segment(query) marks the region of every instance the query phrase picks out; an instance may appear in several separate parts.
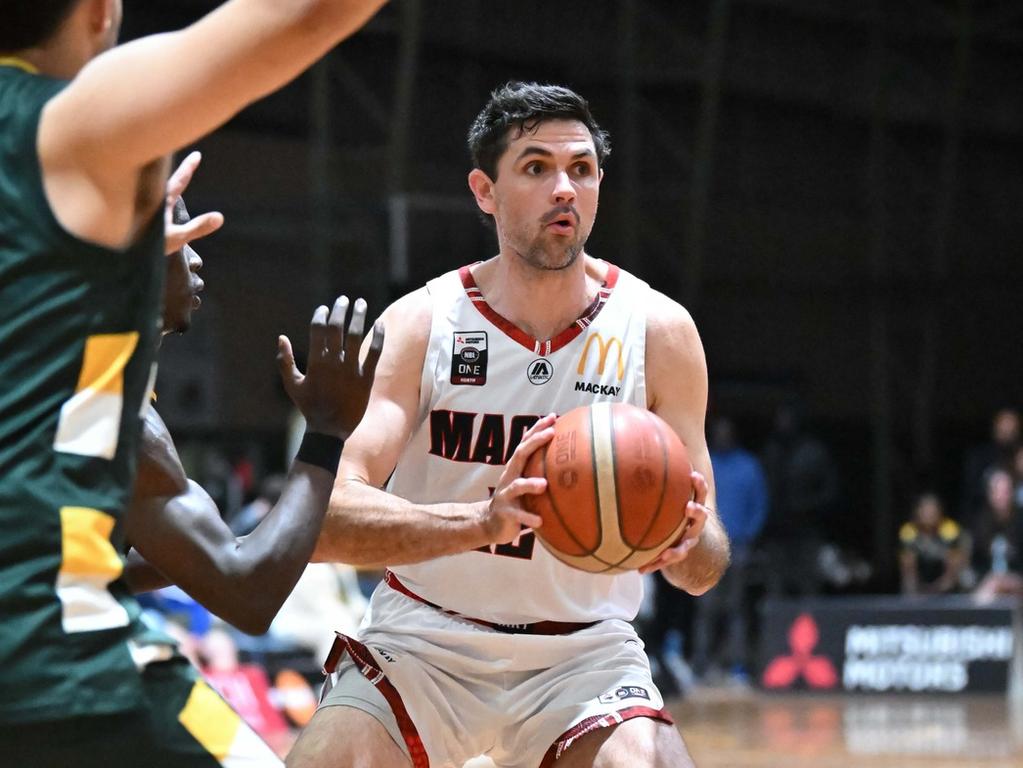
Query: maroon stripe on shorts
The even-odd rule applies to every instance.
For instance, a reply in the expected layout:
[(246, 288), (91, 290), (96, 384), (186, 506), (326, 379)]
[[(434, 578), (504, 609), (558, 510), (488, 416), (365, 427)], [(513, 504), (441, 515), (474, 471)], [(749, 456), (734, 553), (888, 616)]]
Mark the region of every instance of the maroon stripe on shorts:
[(657, 720), (671, 724), (675, 723), (669, 712), (665, 709), (656, 710), (648, 707), (636, 706), (601, 715), (595, 715), (582, 720), (559, 737), (551, 746), (545, 755), (539, 768), (551, 768), (555, 763), (576, 740), (590, 732), (607, 727), (614, 727), (630, 719), (643, 717)]
[[(430, 764), (428, 756), (417, 729), (408, 712), (399, 693), (383, 672), (366, 646), (351, 638), (338, 633), (338, 640), (334, 642), (336, 648), (338, 642), (343, 643), (358, 670), (376, 687), (385, 698), (395, 717), (401, 734), (410, 753), (413, 768), (429, 768)], [(332, 649), (331, 657), (335, 656)]]

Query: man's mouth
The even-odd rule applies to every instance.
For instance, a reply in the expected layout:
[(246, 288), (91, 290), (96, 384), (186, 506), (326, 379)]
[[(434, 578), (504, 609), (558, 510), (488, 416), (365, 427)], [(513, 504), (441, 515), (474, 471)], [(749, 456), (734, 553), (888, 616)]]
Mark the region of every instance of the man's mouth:
[(551, 220), (546, 224), (546, 228), (560, 234), (570, 234), (575, 231), (577, 224), (577, 217), (570, 213), (559, 213)]

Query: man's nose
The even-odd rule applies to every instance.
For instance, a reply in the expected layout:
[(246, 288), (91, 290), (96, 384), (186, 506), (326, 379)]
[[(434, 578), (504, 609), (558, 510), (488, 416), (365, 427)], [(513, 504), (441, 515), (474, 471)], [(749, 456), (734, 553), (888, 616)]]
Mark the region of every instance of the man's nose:
[(552, 192), (552, 197), (556, 203), (565, 203), (573, 201), (576, 196), (574, 187), (567, 171), (559, 171), (555, 177), (555, 183)]
[(203, 262), (201, 258), (191, 247), (186, 245), (186, 254), (190, 270), (197, 271), (201, 269), (203, 265)]

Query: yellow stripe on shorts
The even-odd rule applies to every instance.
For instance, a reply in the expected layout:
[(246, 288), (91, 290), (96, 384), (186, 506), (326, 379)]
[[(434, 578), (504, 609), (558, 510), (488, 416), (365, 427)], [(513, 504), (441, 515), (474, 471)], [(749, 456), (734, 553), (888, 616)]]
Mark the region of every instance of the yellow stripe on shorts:
[(283, 768), (283, 764), (273, 751), (208, 684), (201, 680), (196, 682), (183, 709), (179, 714), (178, 720), (203, 748), (225, 768)]

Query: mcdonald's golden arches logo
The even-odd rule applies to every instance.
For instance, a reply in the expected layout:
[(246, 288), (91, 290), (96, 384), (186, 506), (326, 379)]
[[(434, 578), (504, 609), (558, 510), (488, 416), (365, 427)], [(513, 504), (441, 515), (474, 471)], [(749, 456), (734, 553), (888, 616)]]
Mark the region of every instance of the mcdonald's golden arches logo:
[(625, 357), (624, 349), (621, 340), (613, 336), (606, 341), (599, 333), (595, 332), (589, 335), (585, 343), (578, 363), (577, 370), (578, 375), (582, 376), (586, 368), (591, 347), (595, 341), (597, 348), (597, 374), (603, 376), (612, 348), (615, 348), (617, 367), (616, 373), (619, 381), (623, 380), (625, 369), (624, 361)]

